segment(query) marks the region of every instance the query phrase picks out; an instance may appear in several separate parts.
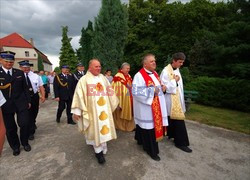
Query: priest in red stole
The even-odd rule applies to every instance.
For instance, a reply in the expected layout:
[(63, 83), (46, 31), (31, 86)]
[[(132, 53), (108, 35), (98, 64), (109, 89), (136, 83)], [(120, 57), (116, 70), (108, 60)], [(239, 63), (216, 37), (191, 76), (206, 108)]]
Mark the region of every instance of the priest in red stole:
[(132, 86), (132, 79), (130, 75), (129, 74), (130, 69), (130, 65), (126, 62), (121, 65), (121, 69), (118, 72), (114, 77), (112, 82), (112, 86), (119, 100), (119, 108), (116, 109), (113, 115), (114, 115), (114, 121), (116, 129), (118, 129), (124, 131), (132, 131), (135, 129), (135, 125), (133, 117), (133, 107)]
[(144, 67), (134, 76), (133, 83), (132, 94), (133, 92), (133, 108), (134, 118), (136, 126), (135, 139), (137, 140), (137, 144), (143, 146), (143, 150), (154, 160), (159, 161), (160, 159), (159, 155), (158, 141), (160, 141), (166, 133), (166, 127), (168, 124), (168, 118), (165, 100), (163, 92), (167, 91), (166, 90), (166, 86), (162, 85), (159, 77), (155, 70), (156, 68), (156, 62), (154, 54), (148, 54), (144, 56), (142, 63)]

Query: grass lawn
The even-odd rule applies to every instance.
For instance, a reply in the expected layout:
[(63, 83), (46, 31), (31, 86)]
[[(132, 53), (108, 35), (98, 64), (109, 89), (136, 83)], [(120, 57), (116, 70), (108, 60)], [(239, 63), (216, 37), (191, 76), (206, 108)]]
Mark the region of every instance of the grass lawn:
[(232, 130), (245, 133), (250, 135), (250, 113), (246, 113), (227, 109), (218, 108), (207, 106), (195, 104), (191, 104), (191, 108), (190, 109), (186, 114), (186, 119), (191, 120), (210, 125), (221, 127)]

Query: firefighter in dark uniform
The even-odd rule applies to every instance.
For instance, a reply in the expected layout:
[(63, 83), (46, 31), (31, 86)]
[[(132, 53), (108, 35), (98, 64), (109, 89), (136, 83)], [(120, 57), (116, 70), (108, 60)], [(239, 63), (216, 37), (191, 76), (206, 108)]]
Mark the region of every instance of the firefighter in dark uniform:
[(77, 69), (75, 73), (73, 74), (75, 79), (76, 79), (77, 83), (81, 77), (85, 74), (84, 72), (85, 68), (82, 63), (78, 63), (77, 65)]
[[(2, 66), (0, 69), (0, 88), (6, 100), (6, 103), (2, 107), (3, 116), (6, 129), (7, 140), (8, 140), (10, 146), (13, 150), (13, 155), (16, 156), (20, 154), (20, 141), (22, 145), (25, 151), (30, 151), (31, 147), (28, 142), (29, 132), (29, 114), (28, 110), (31, 106), (31, 100), (25, 78), (24, 74), (21, 70), (13, 68), (15, 57), (14, 59), (15, 54), (14, 52), (6, 51), (0, 53), (0, 59)], [(17, 125), (20, 127), (20, 140), (17, 133)], [(15, 113), (17, 116), (17, 124), (16, 124), (15, 117)]]
[(61, 73), (57, 75), (56, 76), (54, 80), (53, 86), (54, 88), (55, 100), (59, 102), (58, 105), (57, 115), (56, 120), (57, 123), (60, 123), (60, 120), (62, 113), (66, 105), (66, 109), (67, 119), (68, 124), (76, 124), (73, 120), (72, 118), (71, 107), (73, 97), (75, 88), (77, 83), (75, 79), (72, 74), (69, 73), (69, 66), (65, 65), (64, 65), (62, 66), (61, 67)]

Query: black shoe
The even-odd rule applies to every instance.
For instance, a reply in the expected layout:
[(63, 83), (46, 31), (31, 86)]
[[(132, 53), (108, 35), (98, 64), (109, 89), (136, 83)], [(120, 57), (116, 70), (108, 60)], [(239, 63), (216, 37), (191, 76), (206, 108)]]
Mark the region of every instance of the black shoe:
[(28, 152), (31, 151), (31, 146), (28, 144), (24, 146), (24, 150)]
[(97, 159), (99, 164), (104, 164), (106, 161), (103, 155), (103, 152), (99, 152), (101, 153), (95, 153), (95, 155)]
[(59, 123), (60, 123), (60, 119), (56, 119), (56, 122)]
[(151, 156), (152, 159), (156, 161), (160, 161), (160, 157), (157, 155), (155, 156)]
[(13, 154), (14, 156), (18, 156), (20, 153), (20, 149), (18, 148), (13, 150)]
[(190, 153), (192, 152), (192, 149), (188, 148), (190, 147), (184, 146), (175, 146), (185, 152)]
[(73, 121), (71, 121), (67, 123), (70, 124), (74, 125), (77, 124)]
[(37, 128), (36, 123), (34, 126), (36, 130)]
[(34, 135), (32, 135), (34, 134), (30, 135), (28, 139), (30, 140), (34, 140)]

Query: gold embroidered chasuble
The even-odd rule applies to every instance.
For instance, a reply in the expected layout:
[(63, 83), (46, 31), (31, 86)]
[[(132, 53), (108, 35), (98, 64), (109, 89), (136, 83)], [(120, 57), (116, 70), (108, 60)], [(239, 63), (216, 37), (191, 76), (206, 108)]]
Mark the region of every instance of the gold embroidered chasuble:
[(114, 77), (112, 84), (112, 86), (119, 100), (119, 105), (121, 109), (122, 110), (118, 109), (114, 112), (114, 119), (116, 128), (125, 131), (133, 131), (135, 127), (134, 119), (133, 118), (132, 113), (133, 115), (132, 108), (133, 110), (132, 99), (132, 94), (129, 90), (128, 88), (132, 88), (132, 77), (131, 80), (126, 79), (124, 75), (120, 72), (118, 72)]
[(106, 78), (101, 74), (95, 76), (88, 71), (85, 76), (80, 79), (75, 90), (71, 109), (81, 109), (81, 117), (78, 123), (78, 127), (79, 131), (85, 134), (86, 140), (90, 141), (94, 141), (95, 145), (98, 146), (102, 143), (106, 142), (113, 139), (117, 138), (114, 124), (113, 119), (112, 112), (118, 107), (119, 101), (114, 92), (110, 84)]

